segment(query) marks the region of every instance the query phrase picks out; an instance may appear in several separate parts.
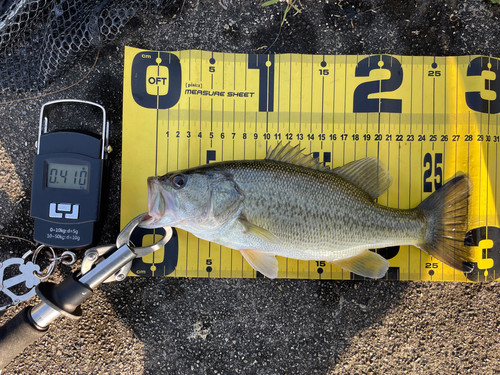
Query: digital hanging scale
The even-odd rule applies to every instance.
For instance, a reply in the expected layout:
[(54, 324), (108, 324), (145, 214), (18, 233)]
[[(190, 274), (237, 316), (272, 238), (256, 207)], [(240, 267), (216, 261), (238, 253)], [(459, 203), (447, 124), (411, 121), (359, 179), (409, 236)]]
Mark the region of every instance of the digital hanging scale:
[[(35, 219), (34, 228), (34, 240), (45, 245), (57, 248), (76, 249), (88, 247), (95, 242), (99, 220), (101, 215), (102, 193), (107, 180), (109, 127), (104, 107), (96, 103), (79, 100), (60, 100), (45, 103), (41, 110), (37, 149), (34, 164), (31, 203), (31, 216)], [(58, 129), (48, 129), (49, 123), (58, 125)], [(100, 129), (100, 135), (95, 131)]]

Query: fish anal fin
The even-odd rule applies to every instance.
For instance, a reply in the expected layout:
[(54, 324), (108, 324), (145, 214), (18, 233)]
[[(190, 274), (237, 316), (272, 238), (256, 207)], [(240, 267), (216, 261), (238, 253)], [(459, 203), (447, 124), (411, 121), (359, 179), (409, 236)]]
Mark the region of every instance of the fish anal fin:
[(265, 252), (256, 250), (243, 250), (239, 250), (248, 263), (257, 271), (261, 273), (265, 276), (272, 279), (276, 278), (278, 275), (278, 262), (276, 258), (275, 254)]
[(383, 194), (392, 184), (392, 177), (386, 167), (380, 163), (378, 159), (373, 157), (369, 157), (354, 161), (340, 167), (335, 168), (330, 172), (337, 174), (355, 185), (370, 195), (374, 199)]
[(389, 267), (389, 262), (380, 255), (369, 250), (367, 250), (360, 254), (346, 259), (331, 261), (330, 263), (337, 265), (346, 270), (361, 276), (376, 279), (384, 277)]
[(278, 243), (280, 242), (278, 238), (273, 234), (267, 230), (254, 224), (243, 218), (240, 218), (239, 221), (243, 226), (245, 229), (246, 234), (249, 234), (259, 238), (267, 242), (272, 243)]

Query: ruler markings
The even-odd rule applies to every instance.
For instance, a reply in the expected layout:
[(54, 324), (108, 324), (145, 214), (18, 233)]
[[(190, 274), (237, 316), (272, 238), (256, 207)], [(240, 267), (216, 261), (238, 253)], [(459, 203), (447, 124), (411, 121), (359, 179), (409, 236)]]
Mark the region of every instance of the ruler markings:
[[(346, 107), (347, 99), (346, 94), (347, 96), (347, 91), (345, 88), (344, 93), (344, 102), (343, 129), (343, 134), (345, 134), (346, 130)], [(344, 88), (348, 87), (347, 86), (347, 67), (348, 65), (347, 56), (345, 56), (344, 73)], [(343, 141), (342, 148), (342, 153), (343, 157), (342, 162), (343, 160), (342, 165), (346, 164), (345, 157), (345, 141)]]
[[(378, 133), (382, 133), (381, 123), (382, 119), (382, 114), (380, 110), (381, 106), (381, 98), (378, 98), (378, 103), (377, 120)], [(377, 160), (380, 160), (380, 149), (381, 145), (380, 140), (377, 144), (377, 149), (376, 156)], [(382, 92), (382, 80), (379, 80), (378, 85), (378, 93)], [(378, 203), (380, 203), (379, 201), (380, 197), (378, 197), (374, 200)], [(380, 54), (379, 58), (379, 62), (382, 62), (382, 57)], [(368, 64), (370, 64), (372, 59), (368, 59)], [(359, 58), (358, 60), (358, 65), (359, 63)], [(386, 132), (386, 134), (388, 133), (390, 132)]]
[[(401, 173), (398, 173), (397, 186), (398, 186), (397, 207), (398, 209), (401, 208), (400, 199), (401, 201)], [(401, 171), (401, 148), (397, 146), (398, 153), (398, 157), (397, 161), (398, 165), (398, 171)], [(398, 124), (399, 133), (401, 133), (401, 123), (402, 119), (400, 114), (399, 119), (399, 126)], [(399, 250), (400, 252), (401, 250), (401, 245)], [(409, 277), (407, 277), (407, 280), (409, 280)], [(410, 267), (407, 268), (410, 269)]]
[[(246, 134), (247, 115), (246, 102), (246, 100), (244, 103), (244, 134)], [(243, 139), (244, 151), (243, 150), (244, 159), (246, 159), (246, 139)]]
[[(333, 75), (332, 96), (332, 133), (330, 134), (331, 138), (335, 132), (336, 114), (335, 110), (336, 96), (336, 90), (335, 92), (336, 84), (336, 78), (337, 68), (336, 55), (334, 55), (333, 58)], [(334, 152), (334, 143), (330, 137), (331, 145), (331, 151), (332, 159), (331, 157), (332, 166), (331, 164), (332, 169), (333, 169), (335, 165), (334, 158), (335, 153)]]
[[(432, 134), (435, 134), (435, 124), (436, 118), (435, 120), (436, 114), (436, 79), (434, 74), (432, 81), (433, 85), (433, 99), (432, 103), (433, 107), (433, 115), (432, 120), (433, 118), (432, 125)], [(433, 64), (436, 66), (433, 66), (434, 70), (438, 66), (436, 63), (436, 56), (434, 56), (434, 59)]]
[[(433, 80), (433, 110), (432, 131), (432, 135), (436, 134), (436, 81), (436, 77), (434, 73)], [(435, 69), (440, 68), (440, 65), (436, 63), (436, 56), (434, 56), (434, 60), (433, 65), (430, 66), (434, 68)], [(445, 280), (444, 279), (444, 267), (440, 266), (442, 267), (439, 267), (441, 276), (441, 281)], [(432, 142), (432, 151), (435, 151), (435, 142)], [(445, 114), (446, 108), (446, 101), (444, 101), (444, 106), (443, 111)], [(439, 178), (441, 178), (441, 183), (443, 184), (442, 178), (443, 180), (444, 176), (444, 172), (443, 170), (443, 175)], [(437, 153), (433, 152), (435, 158), (437, 157)], [(445, 83), (446, 81), (446, 75), (444, 75)], [(444, 116), (444, 121), (446, 121), (446, 116)], [(446, 68), (446, 64), (445, 62), (445, 66)], [(445, 91), (446, 93), (446, 88)]]
[[(459, 94), (458, 90), (459, 84), (459, 73), (457, 68), (456, 82), (455, 87), (456, 104), (455, 102), (455, 120), (456, 118), (455, 125), (455, 133), (458, 133), (458, 128), (459, 108), (458, 100), (459, 98)], [(454, 171), (454, 175), (456, 175), (457, 171), (457, 165), (456, 161), (458, 157), (458, 147), (454, 144), (455, 156)], [(457, 58), (457, 67), (458, 65), (458, 56)]]
[[(370, 133), (369, 124), (369, 117), (367, 112), (366, 117), (366, 134), (368, 134)], [(365, 157), (369, 156), (368, 155), (369, 143), (369, 139), (366, 139), (365, 146)]]
[[(159, 118), (158, 120), (159, 112), (159, 92), (160, 88), (158, 85), (156, 92), (156, 127), (155, 148), (155, 174), (157, 174), (158, 156), (158, 141), (159, 143), (158, 136), (158, 124)], [(158, 64), (157, 69), (157, 73), (159, 76), (160, 72), (160, 67)], [(158, 59), (159, 57), (159, 52), (158, 54)]]
[[(445, 84), (444, 95), (444, 109), (443, 124), (447, 122), (447, 116), (448, 104), (447, 100), (448, 88), (447, 82), (448, 77), (447, 72), (448, 74), (448, 64), (447, 62), (448, 58), (445, 58), (444, 71), (444, 80)], [(446, 142), (443, 147), (443, 160), (446, 161)], [(447, 162), (443, 163), (443, 179), (446, 174), (446, 168)], [(441, 130), (443, 133), (445, 130), (445, 126), (443, 126)]]
[[(469, 174), (470, 168), (470, 143), (467, 143), (467, 174)], [(467, 127), (468, 133), (466, 134), (470, 134), (471, 115), (471, 111), (468, 111)], [(479, 188), (479, 195), (481, 194), (480, 187)]]
[[(234, 250), (230, 249), (229, 248), (230, 263), (231, 267), (229, 269), (229, 277), (232, 278), (233, 278), (233, 254)], [(221, 249), (221, 254), (222, 252), (222, 247)], [(221, 260), (222, 258), (222, 253), (221, 255)]]
[[(425, 114), (425, 92), (426, 94), (425, 85), (425, 58), (426, 57), (422, 56), (421, 69), (422, 84), (421, 91), (421, 114)], [(420, 134), (424, 133), (424, 126), (425, 116), (423, 115), (421, 117), (421, 129)], [(420, 162), (419, 166), (420, 170), (419, 176), (421, 177), (423, 174), (423, 164), (424, 163)], [(424, 200), (423, 193), (423, 189), (419, 188), (418, 190), (420, 194), (420, 202)], [(423, 145), (424, 144), (420, 143), (420, 155), (423, 155)], [(422, 265), (422, 258), (423, 254), (420, 252), (420, 262)], [(422, 183), (419, 185), (422, 186)]]
[[(480, 168), (478, 172), (479, 174), (479, 179), (478, 177), (479, 183), (479, 201), (481, 201), (482, 183), (482, 171)], [(482, 132), (483, 122), (483, 116), (481, 115), (479, 119), (479, 134), (483, 133)], [(482, 164), (484, 155), (482, 151), (482, 150), (481, 146), (478, 151), (479, 151), (479, 160)], [(478, 217), (481, 217), (481, 213), (482, 209), (481, 205), (478, 205)], [(487, 232), (487, 224), (486, 226), (486, 234)], [(471, 131), (469, 131), (469, 134), (471, 134)], [(487, 196), (486, 194), (486, 198), (487, 200)], [(473, 135), (476, 136), (476, 134)]]
[[(445, 58), (444, 63), (444, 80), (445, 84), (444, 89), (444, 104), (443, 123), (447, 123), (447, 111), (448, 107), (447, 98), (447, 91), (448, 93), (447, 86), (448, 88), (447, 81), (447, 70), (448, 65), (447, 62), (447, 58)], [(442, 185), (445, 183), (445, 178), (447, 171), (447, 165), (446, 161), (447, 155), (446, 151), (447, 149), (447, 143), (442, 144), (443, 154), (443, 172), (441, 178)], [(444, 274), (444, 267), (441, 267), (442, 280), (444, 280), (445, 275)], [(453, 273), (453, 282), (456, 278), (455, 273)], [(440, 133), (444, 133), (446, 129), (441, 129)]]
[[(487, 190), (485, 200), (486, 201), (485, 208), (485, 220), (486, 234), (486, 238), (488, 241), (489, 223), (489, 212), (488, 208), (489, 200), (489, 195)], [(489, 146), (490, 146), (487, 142), (486, 147), (486, 151), (485, 155), (486, 161), (486, 170), (489, 170), (490, 165), (489, 164)], [(486, 179), (488, 178), (488, 175), (485, 175)], [(488, 123), (489, 121), (489, 115), (488, 117)], [(488, 129), (489, 127), (489, 122), (488, 124)]]
[[(247, 83), (248, 69), (244, 69), (244, 78), (245, 76), (244, 83), (244, 90), (247, 91)], [(245, 55), (245, 67), (248, 67), (249, 65), (250, 55)], [(257, 62), (258, 64), (258, 59)]]
[[(185, 248), (186, 253), (185, 258), (185, 271), (186, 273), (182, 276), (188, 277), (189, 263), (189, 258), (187, 252), (189, 248), (189, 235), (186, 235), (186, 250)], [(176, 272), (177, 275), (177, 266), (175, 270)], [(179, 233), (178, 234), (179, 236)]]
[[(175, 164), (178, 167), (182, 164), (184, 168), (187, 161), (187, 167), (195, 166), (191, 165), (191, 156), (196, 157), (197, 147), (191, 147), (191, 140), (186, 138), (186, 128), (188, 132), (192, 132), (196, 126), (200, 126), (200, 135), (203, 131), (203, 139), (208, 135), (203, 130), (208, 127), (205, 120), (210, 119), (210, 131), (220, 130), (220, 138), (218, 132), (215, 138), (210, 138), (210, 143), (207, 143), (208, 139), (202, 140), (200, 136), (198, 151), (199, 164), (205, 164), (203, 145), (209, 145), (217, 150), (217, 160), (227, 160), (231, 154), (233, 158), (236, 156), (236, 147), (243, 142), (245, 159), (246, 158), (246, 139), (242, 141), (240, 132), (232, 139), (232, 152), (228, 155), (225, 154), (229, 150), (224, 146), (226, 126), (224, 122), (232, 123), (232, 134), (237, 132), (236, 122), (239, 125), (243, 122), (244, 133), (246, 133), (246, 124), (249, 121), (253, 122), (252, 116), (255, 116), (254, 157), (259, 156), (262, 144), (265, 140), (266, 149), (271, 145), (269, 134), (264, 136), (263, 132), (272, 133), (272, 127), (275, 131), (273, 141), (279, 141), (278, 138), (284, 135), (280, 133), (280, 122), (284, 114), (288, 113), (288, 133), (294, 133), (292, 127), (298, 127), (298, 135), (309, 135), (303, 134), (302, 124), (308, 117), (310, 135), (309, 147), (311, 151), (330, 149), (333, 156), (336, 141), (331, 141), (328, 147), (321, 137), (318, 137), (317, 131), (324, 134), (332, 140), (333, 135), (343, 132), (338, 140), (342, 142), (342, 151), (341, 150), (343, 162), (331, 159), (332, 165), (341, 165), (353, 159), (355, 160), (370, 154), (370, 150), (376, 145), (377, 155), (387, 161), (387, 166), (393, 173), (397, 173), (397, 195), (395, 196), (394, 205), (402, 208), (404, 191), (402, 190), (404, 175), (409, 185), (404, 188), (410, 193), (407, 195), (412, 207), (417, 200), (412, 201), (413, 192), (419, 194), (423, 201), (423, 188), (418, 186), (423, 181), (422, 177), (425, 169), (421, 159), (428, 150), (432, 152), (432, 155), (443, 152), (444, 160), (447, 161), (447, 155), (454, 152), (456, 161), (464, 159), (459, 149), (467, 144), (467, 156), (473, 157), (473, 160), (469, 158), (466, 162), (468, 165), (453, 163), (453, 167), (449, 163), (443, 162), (441, 167), (445, 170), (442, 177), (437, 177), (432, 181), (439, 183), (439, 179), (452, 174), (448, 174), (447, 170), (454, 167), (456, 172), (465, 167), (467, 173), (475, 175), (474, 179), (477, 187), (480, 189), (475, 191), (476, 196), (472, 205), (476, 216), (474, 223), (485, 222), (486, 236), (491, 225), (498, 225), (498, 216), (494, 223), (489, 216), (491, 212), (496, 212), (498, 204), (495, 199), (498, 197), (497, 172), (498, 163), (495, 158), (498, 156), (498, 114), (486, 113), (484, 114), (467, 111), (467, 126), (464, 126), (462, 119), (465, 120), (461, 111), (464, 106), (463, 86), (471, 85), (469, 82), (473, 80), (469, 78), (465, 74), (467, 67), (465, 64), (462, 65), (458, 58), (438, 58), (433, 55), (432, 60), (422, 58), (422, 64), (432, 62), (440, 64), (435, 67), (445, 74), (441, 79), (434, 76), (427, 83), (427, 66), (422, 65), (422, 69), (419, 70), (422, 76), (419, 89), (415, 89), (413, 76), (417, 77), (418, 74), (414, 67), (419, 65), (411, 58), (410, 90), (408, 90), (410, 112), (399, 112), (396, 120), (391, 113), (381, 113), (382, 98), (390, 96), (384, 93), (390, 93), (386, 89), (382, 92), (381, 78), (367, 78), (363, 81), (379, 81), (379, 95), (375, 95), (379, 103), (379, 111), (376, 115), (378, 134), (383, 134), (385, 129), (387, 135), (394, 137), (394, 129), (405, 138), (405, 133), (414, 134), (413, 123), (416, 120), (422, 124), (421, 135), (426, 137), (425, 142), (420, 142), (421, 146), (417, 150), (410, 139), (405, 139), (406, 142), (401, 143), (393, 139), (389, 141), (389, 136), (387, 142), (370, 137), (372, 115), (367, 113), (365, 116), (356, 113), (350, 114), (352, 75), (355, 66), (352, 63), (352, 58), (344, 57), (344, 67), (340, 62), (337, 67), (336, 56), (333, 57), (334, 69), (330, 70), (331, 77), (317, 77), (316, 64), (319, 64), (319, 59), (326, 60), (325, 56), (319, 56), (317, 60), (313, 57), (310, 60), (300, 56), (300, 61), (292, 59), (291, 56), (277, 56), (273, 67), (277, 73), (279, 83), (287, 80), (281, 72), (282, 65), (289, 61), (290, 79), (296, 79), (300, 77), (300, 86), (289, 84), (288, 93), (288, 110), (285, 105), (284, 111), (282, 112), (283, 99), (286, 100), (286, 96), (282, 98), (282, 92), (280, 83), (272, 91), (267, 77), (268, 95), (274, 94), (274, 100), (278, 102), (277, 109), (274, 111), (267, 110), (265, 114), (253, 111), (255, 100), (248, 97), (236, 103), (238, 99), (232, 99), (232, 107), (224, 104), (223, 99), (220, 108), (215, 97), (210, 98), (210, 103), (200, 95), (199, 107), (200, 116), (196, 116), (196, 109), (191, 101), (191, 97), (188, 95), (187, 102), (180, 103), (175, 112), (169, 110), (170, 108), (163, 112), (164, 108), (160, 109), (159, 97), (165, 94), (165, 91), (159, 91), (158, 85), (155, 88), (157, 99), (156, 101), (157, 110), (156, 127), (155, 172), (162, 173), (164, 164), (168, 172)], [(196, 69), (189, 71), (182, 75), (190, 78), (196, 73), (196, 69), (200, 69), (199, 75), (201, 80), (206, 78), (211, 89), (216, 90), (220, 87), (228, 88), (229, 82), (225, 82), (223, 78), (222, 83), (218, 84), (221, 72), (224, 78), (226, 70), (230, 68), (231, 62), (234, 60), (232, 73), (234, 78), (232, 86), (234, 91), (238, 89), (237, 78), (239, 71), (237, 70), (242, 67), (236, 67), (236, 57), (226, 60), (224, 54), (222, 57), (222, 68), (217, 61), (217, 73), (205, 76), (203, 73), (203, 58), (208, 55), (200, 55), (200, 61), (196, 63)], [(453, 64), (454, 60), (459, 68), (456, 73), (455, 110), (448, 111), (449, 101), (453, 101), (453, 96), (448, 91), (448, 64)], [(322, 275), (315, 271), (314, 264), (309, 262), (306, 270), (305, 265), (296, 264), (302, 269), (296, 268), (297, 277), (312, 277), (322, 279), (329, 276), (325, 271)], [(160, 137), (164, 137), (164, 128), (173, 138), (175, 133), (170, 133), (170, 127), (173, 121), (178, 121), (177, 132), (181, 132), (181, 137), (175, 136), (176, 142), (170, 146), (170, 140), (167, 138), (163, 144), (160, 141)], [(444, 124), (454, 116), (456, 140), (449, 139)], [(246, 90), (255, 91), (256, 82), (252, 82), (246, 68), (244, 84)], [(358, 135), (364, 136), (365, 146), (360, 155), (357, 154)], [(390, 60), (382, 60), (381, 54), (376, 61), (391, 62), (387, 65), (387, 69), (396, 65), (398, 57), (391, 57)], [(429, 258), (418, 252), (421, 259), (420, 278), (425, 278), (423, 260)], [(407, 266), (409, 272), (413, 266), (411, 253), (417, 251), (408, 249), (408, 263)], [(183, 66), (186, 59), (189, 60), (189, 68), (194, 64), (190, 52), (182, 58)], [(338, 74), (343, 67), (343, 87), (337, 85)], [(486, 73), (487, 70), (493, 70), (484, 68), (487, 61), (499, 63), (493, 58), (481, 60), (482, 67)], [(491, 141), (492, 124), (496, 124), (493, 140), (496, 143), (494, 147), (487, 142)], [(177, 161), (170, 160), (171, 147), (176, 148)], [(222, 266), (224, 265), (222, 255), (219, 256), (219, 274), (222, 275)], [(326, 102), (331, 99), (327, 98), (326, 92), (332, 92), (332, 104), (326, 107)], [(495, 89), (488, 80), (491, 76), (488, 76), (486, 91), (494, 91)], [(297, 114), (297, 107), (291, 97), (296, 96), (297, 89), (299, 93)], [(440, 267), (441, 279), (449, 278), (444, 272), (444, 267)], [(402, 174), (403, 160), (411, 161)], [(421, 108), (422, 114), (412, 112), (417, 104)], [(476, 163), (484, 164), (486, 170), (483, 171), (482, 168), (476, 168)], [(412, 276), (404, 270), (405, 279), (413, 279)], [(485, 102), (491, 112), (492, 99)], [(420, 177), (411, 172), (417, 168), (420, 170)], [(464, 72), (464, 83), (461, 80), (459, 85), (460, 72)], [(384, 200), (390, 205), (388, 193), (384, 195)], [(344, 113), (342, 111), (334, 112), (337, 106), (344, 108)], [(398, 158), (397, 162), (391, 162), (391, 154)], [(410, 68), (409, 64), (404, 66), (403, 71), (406, 73)], [(421, 89), (422, 91), (419, 99), (414, 99), (415, 94), (418, 94)], [(157, 74), (165, 74), (157, 65)], [(163, 165), (163, 150), (165, 150), (167, 156)], [(489, 196), (489, 183), (492, 183), (491, 198)], [(331, 278), (333, 276), (333, 266), (329, 265)], [(211, 252), (211, 245), (208, 248), (209, 256), (216, 254)], [(432, 93), (424, 91), (432, 85)], [(243, 116), (243, 121), (238, 121), (241, 112)], [(434, 280), (439, 278), (432, 274), (430, 278)], [(434, 165), (437, 163), (433, 158), (432, 169), (434, 171)], [(430, 109), (432, 112), (430, 119), (427, 112)], [(309, 89), (311, 97), (309, 101), (307, 97)], [(199, 123), (191, 116), (199, 117)], [(366, 121), (366, 127), (362, 127), (362, 121)], [(364, 135), (359, 125), (367, 132)], [(363, 57), (352, 57), (360, 61)], [(182, 116), (186, 116), (187, 122), (182, 120)], [(339, 121), (337, 114), (344, 117)], [(188, 255), (185, 258), (185, 263), (188, 264)], [(287, 267), (294, 267), (287, 261)], [(469, 67), (473, 58), (469, 57)], [(290, 274), (291, 269), (287, 269), (286, 274)], [(321, 85), (321, 91), (315, 92)], [(307, 64), (311, 64), (310, 69), (307, 69)], [(478, 207), (478, 202), (485, 202)], [(332, 124), (330, 128), (330, 117), (332, 118)], [(231, 254), (231, 265), (234, 254)], [(401, 61), (404, 61), (404, 57), (399, 57)], [(456, 278), (458, 274), (453, 274), (453, 278)], [(363, 82), (357, 77), (357, 82)], [(447, 84), (443, 86), (442, 79)], [(303, 139), (298, 139), (299, 145)], [(390, 148), (398, 146), (397, 150)], [(198, 275), (203, 275), (202, 272), (197, 272)], [(317, 99), (321, 100), (321, 103), (317, 103)], [(186, 158), (183, 154), (187, 150)], [(184, 243), (191, 242), (184, 239)], [(470, 141), (472, 136), (475, 142)], [(228, 273), (234, 275), (232, 270)], [(405, 82), (409, 76), (405, 76)], [(314, 82), (315, 79), (319, 79), (318, 82)], [(496, 117), (494, 122), (492, 116)], [(265, 118), (266, 126), (263, 124)], [(401, 92), (396, 90), (393, 93)], [(429, 129), (432, 134), (428, 134)], [(463, 134), (465, 129), (467, 134)], [(480, 143), (484, 139), (486, 142)], [(243, 114), (240, 109), (243, 108)], [(331, 113), (327, 112), (332, 109)], [(495, 200), (495, 204), (491, 204)]]
[[(160, 88), (158, 85), (156, 92), (156, 120), (155, 149), (155, 174), (159, 173), (158, 172), (158, 161), (159, 133), (159, 92)], [(158, 56), (156, 60), (157, 64), (157, 74), (159, 77), (160, 73), (160, 66), (158, 62), (160, 59), (160, 55), (158, 51)], [(156, 242), (155, 236), (156, 230), (153, 230), (153, 242)], [(154, 253), (153, 255), (153, 265), (154, 263)]]
[[(445, 57), (443, 60), (444, 64), (444, 87), (443, 118), (442, 116), (443, 122), (438, 124), (441, 125), (447, 123), (448, 111), (448, 64), (449, 58)], [(436, 148), (442, 146), (443, 157), (443, 161), (442, 168), (443, 170), (441, 178), (441, 183), (444, 184), (447, 173), (446, 163), (447, 157), (447, 143), (443, 143), (438, 146), (436, 137)], [(446, 130), (446, 127), (440, 126), (439, 135), (442, 137)], [(441, 267), (442, 280), (444, 280), (444, 267)], [(456, 277), (454, 272), (451, 280), (455, 281)]]
[[(281, 111), (281, 80), (281, 56), (276, 54), (275, 59), (275, 69), (278, 69), (278, 77), (277, 81), (279, 82), (278, 86), (277, 95), (277, 100), (274, 101), (277, 102), (277, 133), (280, 134), (280, 130), (281, 118), (280, 119)], [(279, 141), (281, 141), (281, 137), (280, 136)]]
[[(498, 153), (498, 143), (496, 143), (495, 146), (495, 172), (494, 176), (495, 186), (496, 187), (493, 193), (495, 198), (495, 207), (498, 213), (499, 202), (498, 204), (498, 192), (499, 188), (497, 179), (498, 175), (499, 156)], [(498, 117), (497, 115), (496, 124), (496, 132), (497, 138), (499, 133), (498, 130), (499, 125), (498, 122)], [(499, 219), (497, 215), (497, 219), (495, 220), (495, 224), (496, 226), (500, 225)], [(496, 279), (497, 275), (495, 274), (496, 270), (494, 270), (493, 275), (493, 279)]]
[[(314, 58), (311, 54), (311, 99), (310, 106), (311, 104), (311, 109), (309, 112), (309, 133), (312, 134), (313, 132), (313, 122), (314, 102)], [(311, 153), (313, 148), (312, 143), (312, 139), (309, 139), (309, 149)], [(309, 135), (308, 138), (310, 138)]]
[[(233, 135), (232, 139), (233, 145), (233, 151), (232, 155), (233, 157), (233, 161), (235, 158), (235, 152), (234, 154), (235, 146), (235, 140), (236, 130), (235, 126), (236, 120), (236, 101), (233, 100)], [(237, 67), (236, 60), (236, 54), (233, 54), (233, 92), (237, 91), (236, 90), (236, 65)], [(231, 252), (231, 265), (232, 263), (232, 250)], [(231, 269), (231, 274), (232, 272), (232, 267)]]
[[(433, 96), (432, 119), (432, 134), (435, 134), (435, 130), (436, 114), (436, 107), (435, 109), (436, 103), (436, 79), (434, 76), (432, 80), (433, 88)], [(434, 151), (434, 141), (432, 144), (432, 151)]]
[[(200, 241), (201, 241), (198, 237), (197, 240), (197, 263), (195, 264), (199, 265), (196, 267), (196, 276), (199, 277), (200, 275), (199, 273), (201, 269), (199, 266), (200, 262)], [(188, 236), (190, 235), (189, 233)]]
[[(410, 134), (412, 133), (413, 115), (413, 102), (414, 98), (413, 94), (414, 86), (413, 88), (414, 76), (414, 64), (413, 62), (414, 58), (412, 55), (411, 60), (411, 75), (412, 79), (410, 81), (410, 99), (411, 97), (410, 103), (409, 130)], [(409, 193), (408, 200), (411, 205), (412, 199), (411, 201), (412, 193), (412, 169), (411, 171), (412, 163), (411, 164), (412, 156), (412, 142), (409, 145), (409, 153), (408, 157), (409, 173), (408, 178), (409, 182), (408, 195)], [(408, 246), (408, 264), (409, 276), (411, 273), (411, 268), (410, 261), (412, 257), (412, 249)], [(419, 267), (419, 279), (421, 279), (421, 267)]]
[[(353, 156), (353, 160), (357, 160), (357, 153), (356, 155), (357, 147), (357, 143), (354, 138), (357, 133), (357, 121), (358, 113), (355, 113), (354, 116), (354, 131), (353, 138), (352, 138), (354, 142), (353, 147), (353, 151), (354, 155)], [(380, 86), (381, 84), (381, 79), (379, 82), (379, 92), (381, 92)], [(380, 98), (378, 99), (379, 105), (379, 109), (380, 107), (380, 103), (381, 99)]]
[[(302, 113), (303, 93), (303, 63), (302, 59), (303, 59), (302, 55), (300, 55), (300, 76), (299, 95), (299, 99), (300, 97), (299, 104), (299, 133), (302, 134)], [(301, 139), (299, 139), (299, 146), (300, 144)]]
[(236, 123), (236, 116), (235, 101), (233, 101), (233, 119), (232, 123), (233, 125), (232, 144), (232, 159), (235, 160), (235, 152), (234, 154), (235, 144), (236, 126), (235, 121)]
[(214, 147), (213, 146), (213, 117), (214, 113), (213, 106), (213, 99), (210, 99), (210, 109), (211, 107), (210, 114), (210, 134), (209, 138), (210, 140), (210, 148)]
[[(322, 86), (321, 91), (321, 126), (320, 130), (321, 134), (324, 134), (324, 111), (325, 91), (325, 87), (324, 89), (325, 83), (325, 79), (323, 74), (321, 78), (322, 78), (321, 82)], [(321, 65), (323, 68), (323, 64), (326, 67), (325, 57), (326, 56), (322, 55), (322, 61)], [(321, 145), (321, 149), (323, 149), (323, 140), (324, 139), (320, 138)]]
[(221, 138), (221, 161), (225, 160), (224, 159), (224, 143), (225, 139), (224, 126), (225, 123), (224, 118), (225, 113), (224, 106), (224, 101), (222, 101), (221, 106), (222, 106), (221, 111), (221, 127), (222, 131), (220, 136)]
[(255, 135), (257, 135), (258, 129), (258, 117), (256, 112), (255, 121), (255, 125), (254, 142), (254, 152), (253, 159), (257, 159), (257, 143), (258, 143), (256, 138)]
[[(291, 81), (292, 73), (292, 59), (290, 55), (289, 60), (289, 77), (290, 79), (288, 97), (288, 133), (291, 134), (291, 120), (292, 96), (292, 79)], [(287, 140), (289, 140), (288, 137)]]
[[(486, 235), (486, 240), (488, 240), (489, 234), (489, 211), (488, 207), (489, 203), (489, 194), (487, 188), (486, 191), (486, 195), (485, 202), (486, 200), (485, 209), (485, 223), (486, 231), (485, 229)], [(488, 142), (486, 145), (486, 171), (490, 170), (489, 148), (490, 144)], [(491, 102), (488, 102), (489, 105), (487, 117), (487, 137), (490, 133), (490, 120), (491, 106)], [(486, 172), (486, 183), (489, 176)], [(489, 64), (491, 64), (491, 58), (489, 58)], [(488, 88), (489, 89), (491, 89), (490, 85)], [(486, 253), (487, 255), (487, 251), (486, 249)]]

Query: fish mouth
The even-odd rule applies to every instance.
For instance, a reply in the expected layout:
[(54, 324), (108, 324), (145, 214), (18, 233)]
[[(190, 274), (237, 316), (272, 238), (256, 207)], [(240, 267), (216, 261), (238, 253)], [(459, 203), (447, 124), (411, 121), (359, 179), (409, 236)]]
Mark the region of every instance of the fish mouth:
[(139, 226), (145, 228), (152, 228), (168, 226), (170, 221), (173, 219), (172, 214), (174, 211), (175, 205), (172, 197), (163, 187), (157, 177), (149, 177), (147, 182), (148, 184), (148, 214), (144, 217)]

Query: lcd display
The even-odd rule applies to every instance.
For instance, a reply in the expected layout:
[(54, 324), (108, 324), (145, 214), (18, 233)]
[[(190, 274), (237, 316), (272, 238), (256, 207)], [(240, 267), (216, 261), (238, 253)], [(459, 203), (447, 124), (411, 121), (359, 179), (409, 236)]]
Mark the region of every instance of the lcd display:
[(66, 189), (85, 190), (88, 188), (88, 184), (89, 170), (88, 165), (67, 164), (53, 163), (49, 163), (47, 172), (47, 187), (52, 188)]

